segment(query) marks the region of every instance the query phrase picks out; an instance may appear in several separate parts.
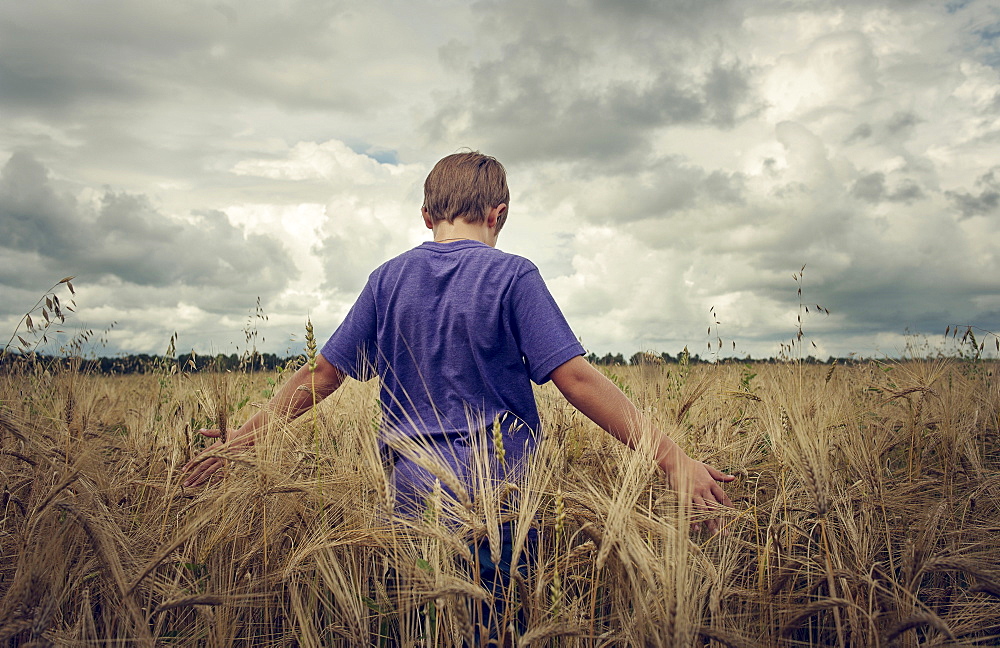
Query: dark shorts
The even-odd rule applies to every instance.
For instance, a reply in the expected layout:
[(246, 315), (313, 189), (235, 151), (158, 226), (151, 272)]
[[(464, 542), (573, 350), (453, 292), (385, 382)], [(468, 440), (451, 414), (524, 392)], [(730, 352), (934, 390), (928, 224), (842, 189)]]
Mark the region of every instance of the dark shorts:
[(473, 573), (478, 569), (479, 583), (492, 597), (482, 604), (480, 611), (481, 617), (478, 623), (487, 628), (489, 638), (495, 640), (508, 633), (511, 623), (515, 626), (518, 635), (524, 634), (527, 620), (520, 598), (520, 590), (529, 588), (518, 586), (517, 581), (526, 582), (538, 559), (538, 531), (533, 528), (529, 530), (522, 550), (515, 564), (513, 555), (514, 533), (514, 522), (507, 522), (500, 526), (500, 552), (495, 563), (492, 558), (489, 541), (485, 537), (470, 546), (475, 562)]

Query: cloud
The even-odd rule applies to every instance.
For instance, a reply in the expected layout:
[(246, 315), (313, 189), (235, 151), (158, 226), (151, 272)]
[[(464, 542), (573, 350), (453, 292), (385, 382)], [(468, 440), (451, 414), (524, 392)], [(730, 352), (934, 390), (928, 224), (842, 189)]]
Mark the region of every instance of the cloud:
[(544, 192), (543, 207), (554, 212), (561, 205), (571, 210), (574, 219), (582, 219), (594, 224), (627, 224), (649, 219), (665, 221), (677, 215), (716, 205), (737, 205), (744, 200), (745, 187), (743, 174), (718, 170), (710, 172), (672, 157), (651, 157), (642, 162), (635, 161), (617, 168), (612, 165), (605, 169), (581, 163), (548, 165), (535, 167), (531, 185), (525, 189), (527, 193)]
[(868, 138), (872, 136), (873, 131), (870, 124), (865, 123), (857, 126), (848, 136), (845, 140), (845, 144), (851, 144)]
[(911, 128), (923, 120), (913, 113), (908, 111), (901, 111), (894, 114), (887, 122), (886, 127), (890, 133), (895, 134)]
[(898, 187), (892, 190), (887, 187), (885, 173), (875, 172), (860, 177), (855, 181), (851, 191), (852, 195), (858, 198), (871, 203), (879, 203), (885, 201), (907, 203), (923, 198), (925, 194), (921, 188), (909, 179), (903, 179)]
[[(4, 94), (0, 106), (67, 114), (102, 107), (121, 109), (134, 102), (151, 102), (173, 96), (174, 100), (190, 98), (194, 88), (224, 90), (215, 98), (227, 100), (232, 92), (302, 107), (322, 107), (343, 110), (360, 109), (358, 95), (350, 84), (333, 83), (344, 68), (344, 40), (330, 37), (350, 23), (345, 9), (333, 12), (327, 3), (295, 2), (287, 10), (271, 5), (185, 4), (134, 3), (113, 0), (90, 6), (65, 5), (57, 11), (27, 11), (9, 6), (1, 14), (15, 29), (7, 29), (0, 47), (0, 76), (14, 92)], [(36, 47), (40, 38), (46, 46)]]
[(176, 303), (169, 291), (184, 287), (206, 290), (202, 306), (213, 311), (235, 302), (249, 303), (256, 295), (269, 295), (281, 291), (295, 270), (288, 255), (277, 242), (263, 235), (248, 235), (230, 223), (224, 213), (209, 209), (182, 219), (162, 214), (147, 197), (104, 189), (91, 205), (57, 189), (46, 168), (26, 152), (13, 154), (0, 172), (0, 247), (39, 260), (27, 273), (5, 277), (19, 287), (44, 287), (39, 275), (77, 275), (89, 282), (116, 281), (141, 288), (164, 289), (156, 294), (162, 303)]
[[(272, 152), (267, 158), (252, 157), (241, 160), (233, 166), (232, 173), (273, 181), (287, 194), (289, 184), (298, 188), (289, 195), (302, 201), (306, 196), (322, 197), (323, 202), (316, 205), (324, 214), (310, 231), (297, 233), (287, 240), (291, 247), (308, 252), (317, 263), (311, 263), (306, 280), (319, 290), (332, 291), (339, 303), (355, 297), (371, 271), (388, 258), (405, 250), (423, 235), (419, 208), (422, 197), (422, 181), (427, 169), (420, 165), (378, 160), (372, 155), (357, 152), (338, 139), (322, 142), (299, 142), (292, 146)], [(274, 228), (286, 228), (287, 213), (268, 214), (271, 205), (245, 203), (238, 207), (244, 218), (252, 212)]]
[(983, 216), (997, 213), (1000, 206), (1000, 181), (996, 176), (999, 166), (977, 178), (975, 185), (981, 188), (980, 193), (976, 195), (964, 190), (954, 190), (946, 191), (945, 194), (961, 214), (963, 219), (975, 216)]
[[(750, 69), (718, 42), (702, 43), (697, 36), (707, 34), (713, 25), (724, 22), (738, 24), (739, 18), (729, 3), (716, 3), (717, 13), (694, 3), (682, 6), (639, 3), (589, 2), (585, 11), (565, 12), (547, 3), (521, 2), (485, 4), (480, 18), (491, 34), (502, 39), (493, 56), (469, 58), (465, 50), (453, 48), (443, 52), (452, 67), (462, 70), (468, 81), (454, 93), (441, 95), (439, 110), (425, 123), (433, 141), (468, 142), (471, 138), (509, 162), (548, 160), (604, 160), (647, 153), (650, 132), (675, 124), (697, 123), (729, 128), (757, 106), (750, 92)], [(539, 25), (560, 24), (560, 30), (539, 30)], [(702, 22), (697, 30), (685, 31), (683, 26)]]
[(254, 158), (242, 160), (233, 166), (232, 172), (238, 175), (293, 181), (321, 180), (327, 190), (337, 191), (352, 187), (373, 185), (388, 177), (399, 175), (405, 168), (397, 163), (379, 161), (376, 157), (357, 153), (340, 140), (330, 140), (322, 143), (312, 142), (300, 142), (283, 154), (267, 159)]

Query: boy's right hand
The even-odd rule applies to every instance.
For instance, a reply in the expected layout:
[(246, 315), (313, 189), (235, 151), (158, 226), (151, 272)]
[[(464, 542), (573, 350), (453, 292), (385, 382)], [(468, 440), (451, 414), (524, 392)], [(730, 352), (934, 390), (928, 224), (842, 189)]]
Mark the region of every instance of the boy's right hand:
[[(192, 487), (201, 485), (208, 482), (219, 469), (224, 467), (225, 459), (214, 455), (224, 447), (234, 448), (247, 445), (246, 441), (241, 443), (241, 438), (231, 440), (227, 443), (220, 440), (215, 442), (189, 461), (182, 469), (184, 473), (189, 473), (183, 482), (183, 487)], [(214, 429), (199, 429), (198, 433), (211, 438), (219, 438), (223, 435), (220, 430)]]

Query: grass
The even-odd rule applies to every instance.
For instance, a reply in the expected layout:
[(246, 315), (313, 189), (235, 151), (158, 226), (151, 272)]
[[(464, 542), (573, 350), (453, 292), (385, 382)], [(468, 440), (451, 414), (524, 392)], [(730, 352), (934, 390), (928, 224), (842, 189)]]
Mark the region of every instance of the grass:
[(1000, 441), (1000, 383), (995, 362), (915, 361), (851, 366), (723, 365), (615, 367), (615, 380), (692, 455), (740, 477), (728, 490), (737, 506), (724, 514), (725, 535), (691, 532), (691, 519), (648, 460), (620, 445), (570, 408), (550, 384), (537, 391), (545, 434), (526, 482), (489, 486), (463, 501), (438, 490), (419, 521), (388, 515), (390, 494), (373, 433), (378, 408), (376, 386), (351, 382), (294, 426), (272, 429), (251, 454), (234, 457), (225, 479), (195, 491), (182, 489), (179, 469), (199, 447), (194, 429), (225, 420), (231, 428), (246, 419), (273, 388), (265, 374), (212, 374), (103, 377), (39, 368), (0, 377), (0, 643), (17, 646), (201, 646), (460, 645), (473, 642), (485, 593), (470, 576), (471, 541), (496, 542), (496, 523), (513, 519), (520, 544), (532, 525), (540, 533), (538, 565), (504, 595), (527, 616), (526, 628), (510, 624), (501, 640), (513, 645), (582, 646), (974, 646), (1000, 643)]

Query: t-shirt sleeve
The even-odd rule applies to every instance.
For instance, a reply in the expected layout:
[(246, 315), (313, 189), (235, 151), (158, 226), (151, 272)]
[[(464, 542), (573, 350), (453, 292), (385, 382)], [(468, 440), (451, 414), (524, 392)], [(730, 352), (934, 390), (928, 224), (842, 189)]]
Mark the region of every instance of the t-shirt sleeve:
[(334, 366), (353, 378), (364, 381), (368, 380), (374, 376), (377, 362), (377, 314), (372, 284), (370, 279), (341, 324), (321, 349), (321, 354)]
[(533, 267), (515, 280), (511, 290), (510, 301), (512, 313), (512, 327), (518, 340), (519, 347), (528, 369), (531, 380), (540, 385), (548, 381), (552, 371), (574, 357), (585, 354), (585, 350), (575, 336), (536, 268)]

